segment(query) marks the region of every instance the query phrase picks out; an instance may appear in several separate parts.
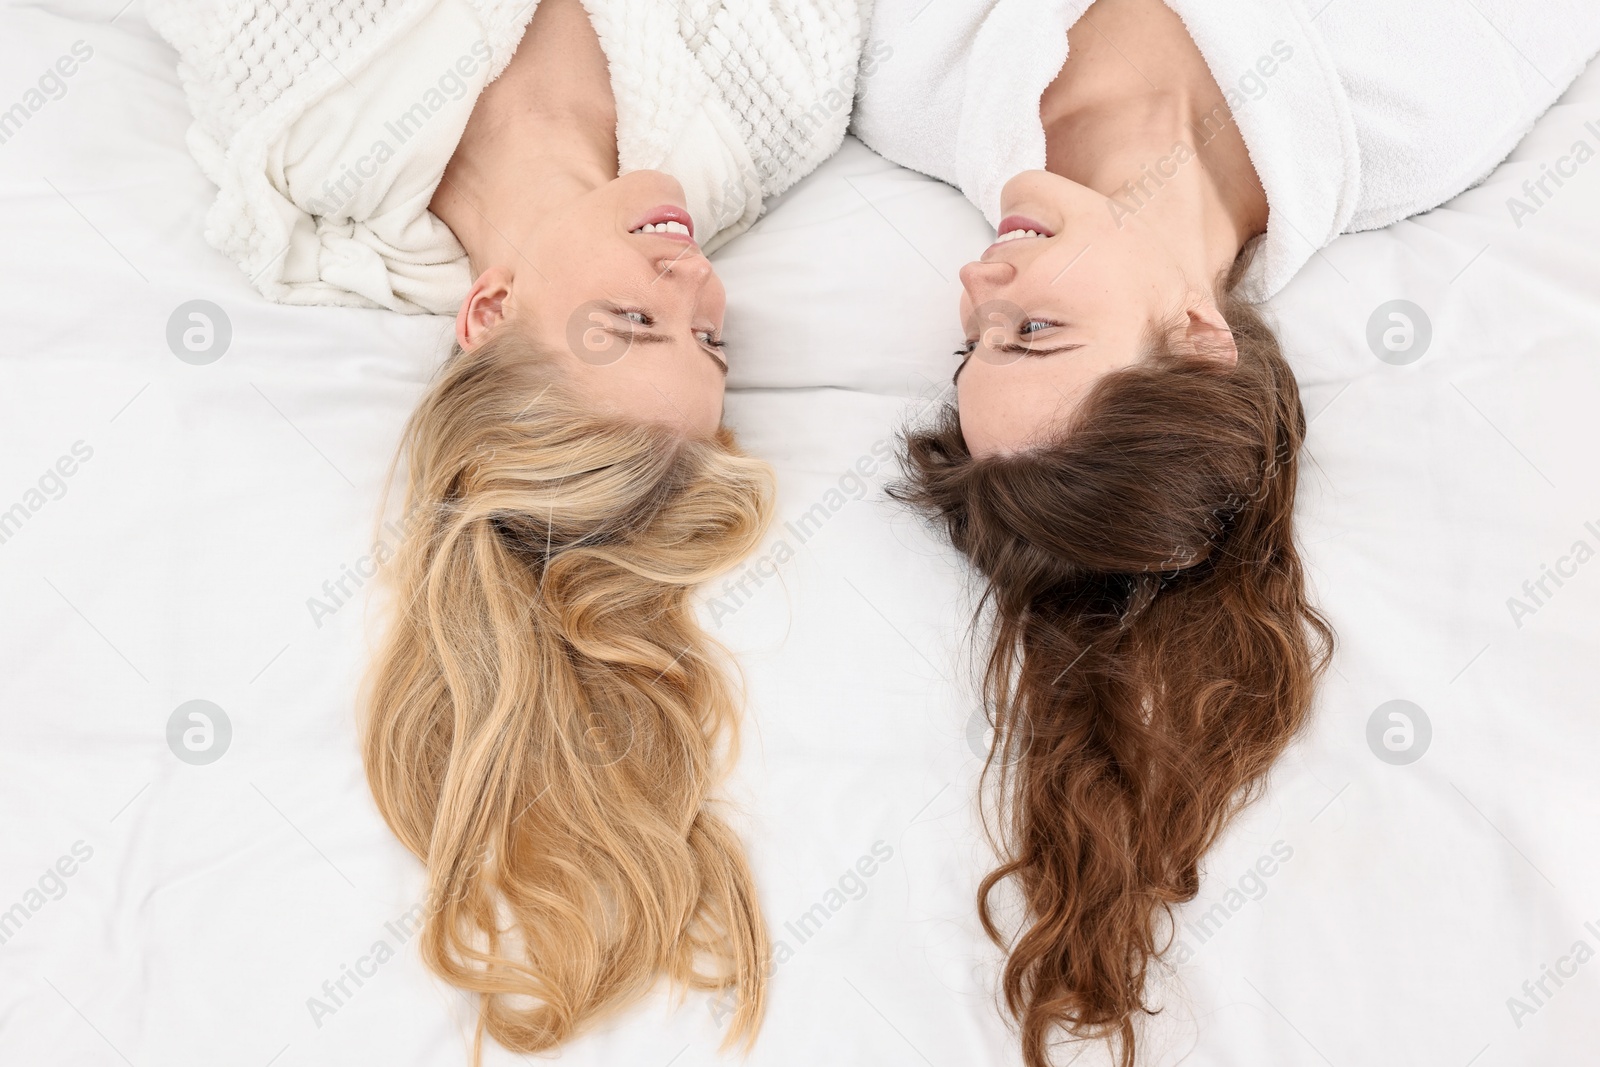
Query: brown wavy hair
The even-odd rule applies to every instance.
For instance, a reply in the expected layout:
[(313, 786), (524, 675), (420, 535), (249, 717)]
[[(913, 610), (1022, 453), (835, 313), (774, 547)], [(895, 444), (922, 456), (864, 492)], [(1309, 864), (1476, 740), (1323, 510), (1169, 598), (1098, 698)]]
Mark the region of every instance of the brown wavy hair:
[(547, 1051), (645, 992), (663, 975), (683, 986), (727, 991), (736, 1005), (728, 1042), (753, 1040), (763, 1009), (769, 943), (742, 844), (711, 802), (736, 744), (739, 706), (718, 646), (699, 628), (691, 602), (692, 587), (735, 563), (757, 545), (772, 517), (771, 469), (737, 451), (728, 431), (697, 439), (667, 428), (602, 417), (562, 383), (551, 359), (509, 330), (469, 352), (455, 350), (404, 431), (408, 535), (385, 572), (394, 593), (391, 624), (369, 679), (363, 758), (372, 794), (393, 832), (428, 868), (419, 952), (431, 970), (479, 1000), (472, 1060), (478, 1063), (485, 1032), (513, 1052)]
[[(1237, 364), (1206, 358), (1173, 333), (1155, 330), (1141, 362), (1103, 377), (1052, 441), (1024, 452), (975, 458), (965, 446), (955, 406), (902, 437), (906, 477), (893, 493), (930, 514), (988, 582), (979, 615), (993, 620), (982, 693), (996, 731), (983, 778), (995, 787), (991, 826), (1002, 863), (981, 882), (978, 911), (987, 934), (1009, 952), (1001, 983), (1006, 1006), (1017, 1021), (1027, 1067), (1046, 1067), (1062, 1029), (1072, 1038), (1107, 1041), (1120, 1067), (1133, 1067), (1149, 967), (1171, 944), (1172, 907), (1197, 895), (1202, 859), (1233, 815), (1262, 789), (1269, 768), (1307, 721), (1316, 682), (1332, 653), (1334, 631), (1309, 600), (1292, 527), (1298, 461), (1306, 425), (1297, 385), (1273, 332), (1254, 307), (1232, 295), (1244, 263), (1218, 286), (1218, 303), (1238, 345)], [(1020, 930), (1009, 936), (997, 920), (995, 893), (1011, 885), (1024, 909)]]

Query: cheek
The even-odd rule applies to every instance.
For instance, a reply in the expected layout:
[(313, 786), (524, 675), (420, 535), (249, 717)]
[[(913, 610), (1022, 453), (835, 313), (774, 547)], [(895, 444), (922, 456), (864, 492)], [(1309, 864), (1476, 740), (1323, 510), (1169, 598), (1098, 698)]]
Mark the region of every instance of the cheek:
[(713, 323), (720, 333), (724, 325), (726, 310), (726, 291), (720, 278), (713, 270), (708, 279), (699, 300), (701, 306), (698, 310)]
[(963, 330), (967, 329), (973, 313), (972, 304), (964, 288), (958, 301), (958, 318)]
[(1023, 446), (1037, 424), (1039, 415), (1028, 402), (1031, 392), (1029, 384), (1015, 366), (992, 366), (974, 358), (963, 373), (958, 386), (958, 410), (964, 439), (970, 452), (978, 457), (1014, 451)]
[(985, 413), (982, 407), (981, 389), (976, 396), (972, 387), (972, 373), (970, 363), (968, 370), (964, 371), (956, 386), (956, 399), (958, 415), (963, 438), (969, 450), (975, 454), (979, 454), (974, 444), (975, 440), (981, 443), (984, 441), (983, 432)]
[(638, 411), (637, 414), (652, 421), (664, 423), (689, 434), (709, 437), (717, 431), (723, 420), (725, 391), (720, 380), (714, 383), (698, 377), (685, 376), (672, 382), (657, 382), (658, 398), (665, 397), (662, 405), (645, 405), (658, 408), (654, 412)]
[[(1184, 307), (1189, 287), (1165, 250), (1142, 241), (1125, 240), (1117, 244), (1091, 250), (1078, 267), (1086, 267), (1091, 256), (1096, 258), (1092, 267), (1082, 270), (1075, 268), (1062, 279), (1077, 278), (1071, 289), (1071, 306), (1063, 309), (1104, 354), (1126, 353), (1130, 356), (1143, 348), (1150, 323), (1171, 317)], [(1107, 367), (1132, 361), (1115, 358), (1103, 362)], [(1093, 363), (1098, 361), (1079, 357), (1079, 362)]]
[(515, 249), (505, 249), (506, 263), (531, 293), (569, 311), (579, 303), (602, 298), (611, 299), (631, 287), (647, 286), (653, 276), (638, 255), (628, 256), (629, 248), (609, 216), (595, 210), (595, 205), (581, 202), (577, 205), (548, 216), (530, 232), (519, 239)]
[(725, 403), (725, 387), (720, 379), (711, 391), (711, 396), (713, 400), (704, 419), (702, 431), (709, 434), (722, 425)]
[(682, 423), (690, 432), (709, 435), (722, 424), (725, 397), (725, 378), (702, 356), (698, 352), (688, 354), (688, 359), (655, 378), (652, 390), (666, 394), (674, 414), (681, 416)]

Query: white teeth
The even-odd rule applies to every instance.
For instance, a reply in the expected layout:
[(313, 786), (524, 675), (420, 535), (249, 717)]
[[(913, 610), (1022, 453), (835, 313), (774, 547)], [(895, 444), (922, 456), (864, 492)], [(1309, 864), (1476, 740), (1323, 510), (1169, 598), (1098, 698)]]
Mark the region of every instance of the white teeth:
[(661, 223), (644, 225), (632, 231), (634, 233), (670, 233), (689, 236), (691, 230), (684, 224), (677, 221), (667, 221)]
[(1043, 236), (1039, 233), (1030, 229), (1028, 230), (1013, 230), (999, 235), (997, 239), (997, 243), (1028, 237), (1036, 237)]

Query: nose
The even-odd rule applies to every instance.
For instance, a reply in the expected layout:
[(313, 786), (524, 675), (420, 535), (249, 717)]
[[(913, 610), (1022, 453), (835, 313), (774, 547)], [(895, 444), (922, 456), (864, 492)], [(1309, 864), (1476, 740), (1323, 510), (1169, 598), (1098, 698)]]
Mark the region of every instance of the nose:
[(1015, 267), (1004, 261), (985, 262), (980, 260), (967, 263), (959, 272), (960, 279), (970, 301), (975, 306), (983, 303), (993, 295), (996, 290), (1015, 279), (1017, 272)]
[(652, 286), (669, 299), (673, 305), (684, 311), (698, 323), (702, 317), (715, 329), (721, 329), (725, 296), (720, 282), (711, 263), (696, 245), (676, 255), (660, 257), (653, 262), (657, 272)]
[(696, 249), (677, 256), (663, 257), (656, 262), (658, 280), (665, 279), (680, 280), (695, 287), (701, 286), (714, 270), (705, 255)]

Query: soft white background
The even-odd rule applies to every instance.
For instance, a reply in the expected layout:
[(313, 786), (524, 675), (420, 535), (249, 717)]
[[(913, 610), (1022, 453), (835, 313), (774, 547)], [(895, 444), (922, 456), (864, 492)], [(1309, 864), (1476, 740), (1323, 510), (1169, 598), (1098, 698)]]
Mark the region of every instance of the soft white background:
[[(81, 839), (94, 854), (0, 951), (0, 1064), (459, 1065), (471, 1013), (404, 949), (318, 1027), (306, 1004), (418, 900), (422, 872), (377, 817), (355, 751), (355, 692), (378, 622), (367, 594), (316, 626), (305, 602), (372, 546), (380, 485), (401, 425), (448, 341), (444, 319), (267, 305), (201, 235), (211, 191), (182, 146), (187, 114), (166, 47), (117, 3), (58, 4), (85, 22), (15, 6), (0, 12), (0, 110), (11, 105), (77, 39), (95, 55), (0, 151), (0, 511), (81, 439), (94, 455), (0, 551), (0, 911)], [(1600, 149), (1600, 72), (1590, 70), (1489, 182), (1424, 217), (1334, 243), (1272, 304), (1313, 417), (1300, 521), (1315, 586), (1342, 639), (1310, 733), (1281, 764), (1271, 789), (1208, 859), (1197, 917), (1279, 841), (1294, 854), (1243, 908), (1176, 973), (1147, 1044), (1151, 1063), (1444, 1067), (1591, 1063), (1600, 1057), (1600, 962), (1590, 961), (1518, 1028), (1505, 1001), (1599, 924), (1600, 561), (1589, 562), (1519, 629), (1505, 601), (1600, 522), (1600, 161), (1589, 164), (1519, 230), (1504, 201), (1581, 137)], [(1000, 1065), (1018, 1061), (992, 993), (1000, 955), (978, 932), (971, 898), (990, 859), (976, 820), (967, 573), (957, 556), (881, 494), (888, 467), (802, 546), (795, 557), (713, 630), (741, 657), (749, 684), (747, 747), (727, 794), (747, 839), (774, 934), (797, 949), (773, 980), (769, 1018), (750, 1065)], [(730, 294), (731, 424), (780, 473), (780, 518), (794, 521), (944, 385), (954, 365), (956, 270), (993, 236), (959, 195), (848, 143), (717, 259)], [(708, 999), (661, 993), (561, 1053), (562, 1063), (678, 1067), (726, 1063)], [(195, 697), (217, 702), (232, 720), (232, 747), (209, 767), (179, 763), (164, 742), (168, 716)], [(168, 315), (196, 297), (219, 303), (232, 321), (232, 347), (209, 367), (179, 362), (165, 343)], [(1432, 321), (1432, 347), (1409, 367), (1380, 363), (1364, 341), (1369, 315), (1395, 297), (1415, 301)], [(1433, 723), (1432, 747), (1409, 767), (1381, 763), (1364, 740), (1373, 709), (1397, 697), (1417, 702)], [(894, 856), (803, 946), (783, 931), (880, 840)]]

